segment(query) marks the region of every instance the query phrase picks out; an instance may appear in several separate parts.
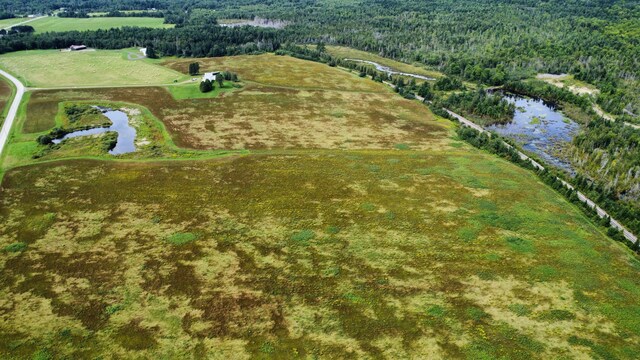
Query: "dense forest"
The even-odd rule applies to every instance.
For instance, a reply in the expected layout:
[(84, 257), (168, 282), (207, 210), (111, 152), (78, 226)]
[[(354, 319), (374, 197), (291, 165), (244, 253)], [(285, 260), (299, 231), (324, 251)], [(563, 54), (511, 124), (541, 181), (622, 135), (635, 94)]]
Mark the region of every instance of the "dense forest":
[(278, 50), (283, 35), (274, 29), (243, 27), (226, 28), (213, 24), (169, 29), (157, 29), (124, 27), (126, 28), (82, 32), (46, 33), (34, 36), (27, 34), (19, 34), (3, 37), (0, 41), (0, 53), (23, 50), (38, 49), (53, 49), (64, 48), (74, 44), (81, 43), (91, 47), (106, 49), (117, 49), (135, 46), (152, 46), (156, 53), (169, 56), (200, 57), (246, 54)]

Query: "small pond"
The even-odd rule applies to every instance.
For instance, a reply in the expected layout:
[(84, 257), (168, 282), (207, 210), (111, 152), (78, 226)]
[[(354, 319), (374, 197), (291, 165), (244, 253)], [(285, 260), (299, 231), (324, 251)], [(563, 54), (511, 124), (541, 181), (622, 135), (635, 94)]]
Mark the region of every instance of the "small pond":
[(372, 65), (374, 65), (377, 70), (387, 73), (389, 75), (399, 75), (413, 77), (418, 79), (427, 80), (437, 80), (433, 78), (416, 74), (400, 72), (395, 70), (391, 68), (377, 63), (372, 61), (357, 59), (352, 59), (346, 58), (345, 61), (349, 61), (365, 63)]
[(63, 138), (53, 140), (53, 143), (57, 144), (66, 139), (75, 137), (93, 135), (113, 131), (118, 132), (117, 142), (114, 148), (108, 152), (113, 155), (115, 155), (127, 153), (135, 151), (136, 129), (129, 125), (128, 117), (125, 112), (118, 110), (114, 110), (106, 108), (96, 107), (101, 110), (104, 115), (111, 120), (112, 125), (108, 127), (101, 127), (77, 131), (67, 134)]
[(524, 97), (504, 92), (505, 99), (516, 105), (516, 111), (511, 123), (487, 126), (487, 129), (514, 140), (521, 144), (524, 149), (536, 154), (546, 162), (571, 174), (575, 173), (570, 163), (562, 154), (579, 130), (579, 125), (560, 112), (555, 105), (539, 99)]

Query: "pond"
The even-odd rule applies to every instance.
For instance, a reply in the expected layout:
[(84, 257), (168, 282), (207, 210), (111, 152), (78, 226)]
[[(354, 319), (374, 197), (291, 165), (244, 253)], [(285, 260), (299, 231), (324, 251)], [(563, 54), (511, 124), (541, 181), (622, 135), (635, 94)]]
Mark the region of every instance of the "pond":
[(389, 75), (399, 75), (413, 77), (418, 79), (427, 80), (437, 80), (434, 78), (420, 75), (416, 74), (408, 73), (397, 71), (391, 68), (377, 63), (372, 61), (357, 59), (352, 59), (346, 58), (345, 61), (349, 61), (365, 63), (372, 65), (374, 65), (377, 70), (387, 73)]
[(132, 152), (136, 150), (135, 145), (136, 129), (129, 125), (128, 117), (125, 112), (118, 110), (114, 110), (106, 108), (96, 107), (102, 111), (103, 115), (110, 119), (112, 123), (112, 125), (108, 127), (101, 127), (84, 130), (75, 131), (65, 135), (63, 138), (53, 140), (53, 143), (57, 144), (61, 142), (65, 139), (98, 134), (113, 131), (118, 132), (117, 142), (114, 148), (108, 152), (111, 154), (116, 155)]
[(524, 149), (536, 154), (549, 164), (564, 170), (573, 175), (575, 172), (564, 154), (566, 149), (579, 129), (579, 125), (560, 112), (555, 105), (542, 100), (525, 97), (509, 93), (504, 93), (505, 99), (510, 102), (515, 104), (516, 110), (513, 120), (509, 123), (488, 126), (486, 129), (517, 141)]

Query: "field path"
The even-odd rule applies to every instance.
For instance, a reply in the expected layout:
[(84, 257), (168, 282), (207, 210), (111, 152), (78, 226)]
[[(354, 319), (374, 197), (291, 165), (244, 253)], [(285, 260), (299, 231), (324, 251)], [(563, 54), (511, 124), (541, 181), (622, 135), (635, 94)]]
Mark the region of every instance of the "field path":
[(27, 23), (37, 20), (47, 17), (46, 14), (45, 16), (35, 17), (36, 18), (31, 18), (28, 20), (18, 23), (11, 25), (2, 29), (6, 30), (10, 30), (12, 27), (26, 24)]
[(14, 121), (23, 96), (25, 91), (24, 85), (17, 79), (13, 76), (6, 72), (0, 69), (0, 74), (11, 81), (16, 87), (16, 92), (4, 122), (0, 131), (0, 156), (4, 148), (8, 141), (9, 134)]

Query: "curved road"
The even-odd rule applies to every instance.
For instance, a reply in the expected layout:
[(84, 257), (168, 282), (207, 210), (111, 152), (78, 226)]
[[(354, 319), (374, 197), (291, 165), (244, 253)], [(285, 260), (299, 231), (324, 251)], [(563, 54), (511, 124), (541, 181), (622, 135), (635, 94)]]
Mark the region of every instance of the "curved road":
[(10, 74), (0, 69), (0, 74), (11, 81), (16, 87), (16, 92), (6, 117), (2, 125), (0, 132), (0, 155), (2, 155), (3, 150), (8, 141), (9, 134), (17, 113), (20, 104), (25, 91), (25, 87), (20, 81)]

